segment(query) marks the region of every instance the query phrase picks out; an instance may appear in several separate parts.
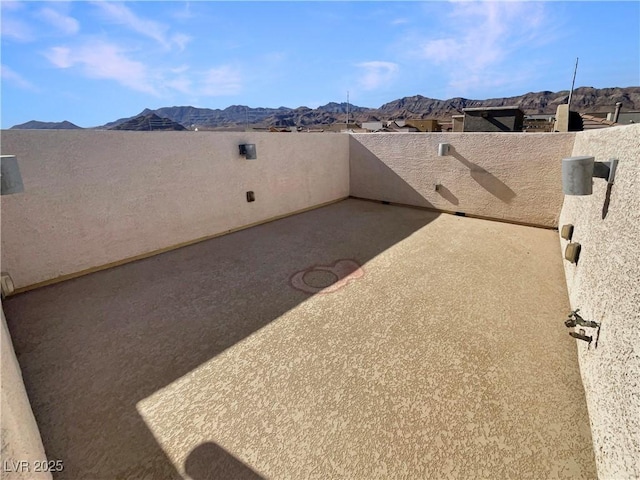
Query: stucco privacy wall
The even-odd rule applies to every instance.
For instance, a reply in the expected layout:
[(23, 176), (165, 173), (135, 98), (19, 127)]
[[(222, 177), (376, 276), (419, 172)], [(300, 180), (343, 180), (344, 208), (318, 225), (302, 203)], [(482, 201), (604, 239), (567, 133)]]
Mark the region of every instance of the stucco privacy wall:
[(3, 311), (0, 304), (0, 313), (1, 317), (0, 336), (1, 373), (0, 382), (0, 424), (1, 452), (0, 457), (2, 461), (0, 468), (2, 478), (7, 480), (16, 479), (51, 479), (51, 473), (35, 470), (42, 470), (42, 464), (37, 462), (47, 461), (37, 424), (33, 415), (24, 385), (20, 368), (15, 354)]
[[(562, 203), (561, 164), (560, 159), (570, 154), (575, 134), (467, 133), (453, 133), (407, 134), (390, 133), (386, 134), (353, 134), (350, 147), (350, 191), (352, 196), (460, 212), (497, 219), (521, 222), (555, 228)], [(438, 143), (448, 143), (452, 148), (447, 156), (438, 156)]]
[[(270, 133), (156, 132), (9, 130), (2, 132), (2, 153), (17, 155), (25, 192), (2, 197), (2, 268), (11, 274), (18, 288), (216, 234), (346, 197), (349, 192), (348, 135), (279, 135)], [(247, 160), (240, 156), (238, 146), (242, 143), (256, 143), (257, 160)], [(256, 202), (247, 203), (246, 191), (255, 191)]]
[[(577, 341), (581, 371), (587, 399), (598, 472), (601, 479), (640, 479), (640, 125), (628, 126), (582, 132), (576, 135), (572, 156), (594, 156), (597, 161), (606, 161), (612, 158), (619, 158), (615, 181), (607, 201), (607, 185), (604, 179), (594, 178), (592, 196), (566, 196), (560, 217), (560, 225), (573, 224), (575, 228), (572, 241), (580, 243), (582, 248), (577, 266), (565, 261), (565, 270), (571, 306), (580, 309), (580, 313), (585, 319), (600, 322), (602, 327), (596, 344)], [(593, 329), (587, 329), (590, 336), (598, 333)], [(567, 242), (561, 239), (563, 253)]]

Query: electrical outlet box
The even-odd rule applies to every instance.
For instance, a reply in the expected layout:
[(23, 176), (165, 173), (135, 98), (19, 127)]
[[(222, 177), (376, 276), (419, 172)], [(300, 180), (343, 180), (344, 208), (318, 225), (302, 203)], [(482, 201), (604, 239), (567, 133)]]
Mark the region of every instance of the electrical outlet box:
[(566, 224), (568, 225), (563, 225), (561, 229), (561, 237), (566, 240), (571, 240), (573, 235), (574, 227), (572, 224)]
[(569, 261), (574, 264), (578, 263), (581, 247), (580, 243), (569, 243), (565, 250), (565, 259)]

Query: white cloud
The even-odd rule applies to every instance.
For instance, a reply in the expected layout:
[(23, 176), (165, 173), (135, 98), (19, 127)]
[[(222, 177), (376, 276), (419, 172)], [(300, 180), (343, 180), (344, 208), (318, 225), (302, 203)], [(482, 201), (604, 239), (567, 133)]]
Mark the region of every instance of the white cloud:
[(32, 83), (6, 65), (2, 64), (0, 67), (0, 75), (2, 80), (22, 89), (36, 92), (40, 90)]
[(175, 44), (181, 52), (182, 51), (186, 48), (186, 46), (192, 39), (191, 37), (185, 34), (177, 33), (179, 34), (174, 34), (171, 38), (171, 43)]
[(227, 65), (223, 66), (212, 68), (205, 72), (202, 81), (201, 86), (198, 90), (198, 93), (204, 96), (222, 96), (238, 94), (242, 89), (242, 77), (240, 71), (236, 68)]
[(7, 0), (3, 0), (0, 4), (0, 8), (3, 12), (10, 11), (15, 11), (20, 10), (24, 8), (24, 3), (19, 1)]
[(174, 43), (181, 51), (192, 38), (184, 34), (180, 34), (168, 35), (169, 27), (161, 23), (152, 20), (141, 18), (123, 4), (118, 2), (98, 1), (93, 4), (100, 8), (107, 18), (114, 22), (122, 25), (142, 35), (154, 40), (166, 48), (170, 48)]
[(168, 70), (172, 73), (177, 74), (183, 73), (189, 70), (189, 66), (187, 65), (181, 65), (181, 66), (171, 68)]
[(359, 81), (361, 87), (365, 90), (374, 90), (392, 82), (395, 78), (399, 69), (398, 65), (395, 63), (383, 61), (371, 61), (357, 64), (356, 66), (363, 70), (363, 74)]
[(74, 63), (71, 59), (71, 50), (66, 47), (52, 47), (45, 55), (50, 62), (55, 66), (59, 68), (67, 68), (72, 67)]
[(391, 21), (391, 25), (394, 26), (402, 25), (410, 23), (409, 19), (405, 18), (398, 18)]
[(192, 95), (194, 94), (193, 82), (185, 76), (179, 76), (174, 79), (165, 81), (164, 85), (183, 94)]
[(179, 20), (188, 20), (194, 18), (195, 16), (196, 15), (191, 12), (191, 4), (189, 1), (185, 2), (184, 1), (184, 5), (182, 9), (174, 12), (173, 17)]
[(73, 35), (79, 32), (80, 26), (78, 22), (75, 18), (65, 15), (51, 8), (46, 8), (40, 9), (39, 14), (40, 18), (41, 18), (57, 29), (62, 33), (69, 35)]
[(86, 43), (74, 46), (55, 46), (46, 51), (45, 55), (51, 64), (60, 69), (70, 69), (75, 68), (84, 76), (90, 78), (112, 80), (127, 88), (156, 96), (168, 96), (177, 92), (188, 95), (194, 98), (212, 96), (225, 96), (239, 94), (244, 86), (239, 68), (229, 65), (222, 65), (199, 71), (192, 71), (188, 65), (170, 66), (150, 66), (131, 57), (129, 52), (114, 44), (101, 41)]
[(444, 34), (421, 41), (418, 55), (436, 65), (445, 67), (450, 73), (450, 87), (465, 90), (474, 87), (490, 86), (495, 83), (495, 74), (503, 69), (518, 47), (528, 44), (542, 43), (546, 28), (544, 22), (544, 4), (537, 2), (453, 2), (453, 11), (448, 20), (440, 25), (450, 25), (449, 30)]
[(226, 96), (235, 95), (241, 92), (243, 87), (242, 75), (238, 68), (228, 65), (223, 65), (210, 68), (204, 71), (192, 71), (189, 67), (183, 66), (167, 69), (162, 76), (163, 77), (160, 81), (159, 88), (165, 89), (169, 93), (173, 90), (189, 96), (193, 98)]
[[(0, 31), (2, 37), (8, 38), (22, 42), (32, 42), (40, 38), (45, 37), (52, 32), (48, 29), (43, 29), (41, 24), (32, 24), (31, 20), (38, 19), (54, 28), (54, 32), (58, 32), (67, 35), (74, 35), (79, 32), (80, 27), (79, 23), (76, 19), (61, 12), (59, 7), (44, 7), (37, 10), (26, 10), (30, 8), (27, 2), (15, 2), (2, 0), (0, 3), (2, 13), (1, 17), (2, 23)], [(55, 2), (49, 2), (51, 5)]]
[(150, 94), (158, 95), (157, 89), (153, 86), (149, 69), (142, 63), (128, 58), (124, 52), (115, 45), (104, 42), (96, 42), (82, 45), (73, 49), (66, 47), (54, 47), (48, 50), (46, 56), (53, 65), (59, 68), (79, 67), (85, 76), (92, 78), (113, 80), (128, 88)]
[(35, 40), (36, 36), (32, 28), (26, 23), (15, 18), (12, 18), (3, 12), (1, 22), (0, 35), (5, 38), (10, 38), (22, 42), (29, 42)]

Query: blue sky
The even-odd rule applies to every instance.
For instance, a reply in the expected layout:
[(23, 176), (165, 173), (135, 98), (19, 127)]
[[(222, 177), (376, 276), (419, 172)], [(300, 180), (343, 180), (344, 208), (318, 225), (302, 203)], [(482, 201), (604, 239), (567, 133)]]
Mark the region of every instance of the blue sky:
[(576, 86), (611, 87), (640, 86), (640, 2), (440, 2), (213, 2), (203, 1), (181, 2), (2, 2), (2, 129), (30, 120), (53, 121), (68, 120), (84, 127), (95, 126), (151, 108), (178, 105), (218, 108), (239, 104), (254, 107), (316, 107), (332, 101), (345, 101), (348, 90), (352, 104), (375, 107), (398, 98), (417, 94), (442, 99), (458, 96), (479, 99), (517, 95), (532, 91), (569, 89), (576, 56), (580, 58)]

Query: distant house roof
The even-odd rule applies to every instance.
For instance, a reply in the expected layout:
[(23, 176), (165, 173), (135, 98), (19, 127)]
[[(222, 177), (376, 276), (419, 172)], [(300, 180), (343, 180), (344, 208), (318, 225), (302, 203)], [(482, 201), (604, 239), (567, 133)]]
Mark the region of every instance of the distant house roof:
[(525, 118), (527, 120), (551, 120), (555, 118), (555, 114), (533, 114), (531, 115), (526, 115)]
[(617, 125), (616, 123), (609, 121), (603, 118), (599, 118), (592, 115), (586, 114), (580, 114), (583, 124), (583, 130), (597, 129), (604, 128), (612, 127)]
[(417, 132), (418, 130), (417, 128), (407, 125), (405, 121), (403, 120), (395, 120), (397, 121), (392, 121), (388, 122), (387, 127), (389, 129), (392, 131), (407, 132)]
[(628, 112), (620, 112), (618, 118), (618, 124), (640, 123), (640, 112), (634, 111), (630, 111)]
[(518, 106), (500, 106), (498, 107), (479, 107), (465, 108), (464, 107), (463, 112), (471, 112), (490, 111), (511, 110), (518, 110), (521, 108)]
[(406, 119), (405, 125), (417, 128), (419, 131), (424, 132), (440, 131), (441, 127), (437, 119)]
[(384, 127), (383, 122), (379, 121), (372, 121), (370, 122), (363, 122), (362, 124), (362, 128), (368, 130), (372, 131), (376, 131), (380, 130)]

